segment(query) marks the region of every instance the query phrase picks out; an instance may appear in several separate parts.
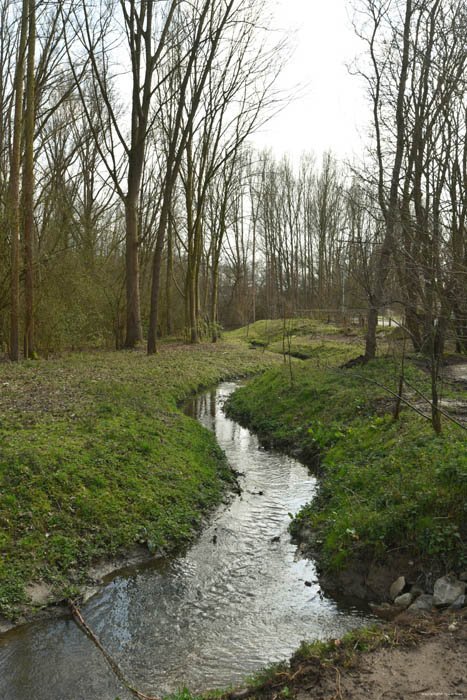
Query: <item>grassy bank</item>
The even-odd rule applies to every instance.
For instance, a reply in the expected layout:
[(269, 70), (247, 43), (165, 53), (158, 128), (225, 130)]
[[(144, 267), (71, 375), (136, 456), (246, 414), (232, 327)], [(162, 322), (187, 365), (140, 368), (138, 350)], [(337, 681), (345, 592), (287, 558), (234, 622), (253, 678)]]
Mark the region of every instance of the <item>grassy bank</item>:
[[(318, 497), (303, 509), (292, 524), (292, 530), (296, 532), (308, 525), (314, 544), (321, 550), (321, 562), (325, 569), (338, 571), (359, 558), (384, 560), (388, 552), (396, 550), (411, 558), (438, 562), (442, 568), (460, 570), (467, 568), (467, 511), (467, 465), (466, 432), (451, 423), (445, 423), (441, 437), (434, 434), (429, 422), (409, 409), (403, 410), (399, 420), (392, 419), (393, 398), (371, 381), (377, 381), (395, 391), (397, 386), (396, 367), (391, 359), (381, 358), (357, 369), (336, 370), (336, 353), (331, 345), (322, 347), (320, 363), (312, 360), (293, 365), (291, 378), (289, 368), (284, 366), (271, 370), (234, 394), (230, 403), (230, 413), (248, 424), (270, 442), (283, 449), (298, 450), (307, 455), (320, 454), (321, 484)], [(429, 377), (412, 361), (408, 361), (405, 375), (411, 384), (429, 395)], [(444, 385), (443, 397), (465, 397), (465, 391)]]
[(240, 344), (247, 344), (260, 350), (267, 350), (271, 352), (301, 359), (319, 358), (324, 346), (328, 348), (327, 352), (329, 358), (329, 348), (333, 348), (335, 359), (342, 363), (359, 354), (363, 348), (361, 335), (356, 329), (350, 330), (346, 336), (342, 329), (330, 323), (305, 318), (303, 319), (287, 319), (263, 320), (227, 333), (226, 336), (230, 342), (236, 342)]
[(223, 379), (260, 371), (274, 362), (274, 358), (237, 347), (205, 345), (192, 348), (168, 347), (149, 359), (143, 352), (72, 354), (59, 359), (0, 365), (1, 404), (0, 489), (0, 614), (13, 617), (28, 604), (27, 585), (33, 581), (46, 580), (57, 600), (75, 591), (93, 557), (110, 554), (135, 542), (146, 543), (151, 552), (173, 549), (193, 536), (206, 512), (221, 499), (225, 485), (233, 479), (212, 434), (176, 408), (188, 395)]

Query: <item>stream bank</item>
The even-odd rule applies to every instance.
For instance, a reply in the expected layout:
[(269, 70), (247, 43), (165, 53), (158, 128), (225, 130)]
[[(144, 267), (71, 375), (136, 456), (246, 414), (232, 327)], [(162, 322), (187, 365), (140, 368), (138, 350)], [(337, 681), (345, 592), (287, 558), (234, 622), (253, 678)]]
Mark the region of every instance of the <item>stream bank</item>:
[[(257, 378), (234, 395), (228, 405), (229, 414), (261, 435), (262, 440), (310, 455), (314, 466), (319, 465), (320, 484), (317, 497), (301, 511), (291, 524), (291, 530), (303, 554), (317, 557), (321, 586), (330, 595), (344, 593), (368, 601), (389, 601), (389, 587), (398, 576), (404, 576), (409, 584), (421, 586), (428, 594), (439, 576), (451, 570), (460, 576), (467, 568), (467, 523), (464, 506), (467, 496), (467, 456), (464, 430), (446, 422), (441, 436), (435, 436), (428, 421), (406, 409), (395, 422), (390, 413), (393, 405), (383, 390), (371, 382), (376, 381), (390, 387), (395, 378), (392, 361), (379, 359), (354, 372), (350, 370), (327, 370), (310, 361), (294, 365), (292, 380), (288, 367), (276, 368)], [(406, 368), (408, 381), (428, 393), (426, 374), (409, 360)], [(444, 399), (465, 400), (464, 386), (444, 386)], [(370, 382), (361, 381), (363, 373)]]

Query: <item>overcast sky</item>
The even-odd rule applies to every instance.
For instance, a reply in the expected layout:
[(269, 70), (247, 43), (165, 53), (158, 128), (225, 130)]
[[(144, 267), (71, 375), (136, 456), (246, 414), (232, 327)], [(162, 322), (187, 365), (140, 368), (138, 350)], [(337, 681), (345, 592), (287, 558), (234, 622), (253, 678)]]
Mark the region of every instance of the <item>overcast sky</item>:
[(308, 84), (307, 94), (288, 106), (257, 134), (251, 139), (256, 146), (273, 148), (275, 154), (289, 153), (295, 158), (304, 150), (313, 151), (320, 157), (323, 152), (330, 148), (339, 159), (347, 159), (362, 152), (362, 145), (369, 117), (368, 107), (364, 97), (362, 84), (358, 78), (349, 75), (346, 66), (357, 55), (362, 52), (362, 44), (354, 34), (349, 17), (349, 3), (345, 0), (276, 0), (276, 26), (296, 32), (294, 42), (296, 48), (293, 56), (281, 79), (281, 85), (290, 86), (299, 82)]

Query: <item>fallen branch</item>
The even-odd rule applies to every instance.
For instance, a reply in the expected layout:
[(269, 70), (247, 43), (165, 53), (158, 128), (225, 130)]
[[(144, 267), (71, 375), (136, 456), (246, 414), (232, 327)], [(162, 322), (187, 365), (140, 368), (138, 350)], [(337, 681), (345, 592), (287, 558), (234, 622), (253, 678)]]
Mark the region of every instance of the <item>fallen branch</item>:
[(159, 698), (153, 698), (139, 691), (127, 682), (122, 672), (104, 648), (92, 630), (84, 620), (79, 610), (73, 601), (69, 598), (68, 602), (70, 606), (73, 617), (81, 626), (89, 637), (103, 654), (106, 660), (116, 675), (126, 688), (136, 696), (142, 700), (159, 700)]

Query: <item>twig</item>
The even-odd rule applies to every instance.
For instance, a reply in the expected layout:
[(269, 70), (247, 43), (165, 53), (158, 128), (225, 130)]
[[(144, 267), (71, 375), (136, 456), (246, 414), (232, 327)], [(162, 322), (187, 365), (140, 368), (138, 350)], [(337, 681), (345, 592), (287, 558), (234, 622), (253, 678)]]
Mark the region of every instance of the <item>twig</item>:
[(68, 602), (72, 611), (73, 616), (79, 623), (90, 638), (102, 653), (116, 675), (129, 691), (142, 700), (159, 700), (159, 698), (153, 698), (139, 691), (128, 683), (119, 668), (99, 641), (94, 633), (84, 620), (79, 610), (73, 601), (69, 598)]

